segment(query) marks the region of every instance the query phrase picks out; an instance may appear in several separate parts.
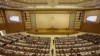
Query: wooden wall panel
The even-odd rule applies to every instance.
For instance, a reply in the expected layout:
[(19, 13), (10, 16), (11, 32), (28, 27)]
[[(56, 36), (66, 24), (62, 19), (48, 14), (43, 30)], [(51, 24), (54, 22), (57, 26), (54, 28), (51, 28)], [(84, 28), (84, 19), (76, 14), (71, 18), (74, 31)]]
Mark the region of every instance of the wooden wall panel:
[(98, 32), (99, 28), (99, 24), (95, 24), (83, 23), (82, 26), (82, 31), (94, 32)]
[(5, 24), (0, 24), (0, 30), (5, 30), (6, 26), (5, 28)]
[[(81, 31), (84, 31), (84, 32), (100, 33), (100, 13), (99, 12), (100, 12), (100, 10), (90, 10), (90, 11), (85, 11), (85, 16), (84, 16), (84, 19), (82, 21)], [(88, 16), (91, 15), (92, 17), (93, 15), (96, 16), (96, 14), (99, 20), (99, 22), (98, 23), (89, 23), (84, 21), (86, 19), (86, 16)], [(89, 12), (91, 12), (89, 13)], [(88, 13), (88, 14), (87, 13)], [(99, 14), (98, 13), (99, 13)]]
[(2, 8), (0, 11), (0, 30), (5, 30), (6, 28), (6, 27), (5, 24), (6, 26), (4, 14)]
[[(24, 23), (22, 16), (21, 11), (19, 11), (11, 10), (13, 11), (9, 10), (5, 10), (5, 13), (7, 22), (6, 26), (7, 24), (6, 28), (7, 26), (7, 33), (10, 33), (21, 32), (25, 30)], [(18, 22), (11, 22), (9, 18), (11, 16), (19, 16), (19, 20), (21, 21)]]
[(15, 23), (11, 24), (13, 23), (8, 23), (8, 25), (7, 32), (10, 33), (16, 32), (20, 32), (24, 31), (23, 23)]

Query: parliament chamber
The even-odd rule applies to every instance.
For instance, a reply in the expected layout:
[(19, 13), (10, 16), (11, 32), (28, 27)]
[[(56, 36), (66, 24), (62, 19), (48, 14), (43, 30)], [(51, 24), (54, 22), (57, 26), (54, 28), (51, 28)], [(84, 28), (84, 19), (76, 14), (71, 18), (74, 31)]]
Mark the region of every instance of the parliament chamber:
[(0, 56), (100, 56), (100, 0), (0, 0)]

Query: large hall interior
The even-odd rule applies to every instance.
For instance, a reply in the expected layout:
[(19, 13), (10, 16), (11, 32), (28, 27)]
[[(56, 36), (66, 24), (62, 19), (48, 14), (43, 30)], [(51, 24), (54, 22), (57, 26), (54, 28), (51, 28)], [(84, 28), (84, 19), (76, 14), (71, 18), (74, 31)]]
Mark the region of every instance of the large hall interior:
[(0, 0), (0, 56), (100, 56), (100, 0)]

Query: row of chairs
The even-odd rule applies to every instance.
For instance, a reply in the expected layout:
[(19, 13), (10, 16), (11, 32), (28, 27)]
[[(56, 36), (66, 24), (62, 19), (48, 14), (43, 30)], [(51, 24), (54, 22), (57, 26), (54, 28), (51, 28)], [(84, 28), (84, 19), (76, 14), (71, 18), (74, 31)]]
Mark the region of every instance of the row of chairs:
[(86, 40), (95, 44), (98, 44), (99, 46), (100, 42), (100, 36), (99, 35), (87, 34), (82, 34), (84, 35), (80, 35), (77, 37), (85, 40)]
[(50, 48), (50, 43), (51, 39), (48, 37), (41, 37), (26, 35), (18, 34), (14, 34), (14, 35), (0, 36), (0, 51), (1, 49), (0, 53), (1, 55), (10, 56), (49, 56)]
[[(92, 41), (88, 41), (87, 39), (82, 39), (85, 37), (82, 38), (82, 37), (80, 37), (81, 35), (78, 35), (77, 37), (57, 37), (54, 39), (55, 47), (56, 48), (56, 54), (57, 54), (57, 56), (93, 56), (94, 55), (94, 56), (100, 56), (100, 45), (96, 45)], [(94, 37), (95, 41), (97, 40)], [(83, 36), (83, 35), (82, 35)]]

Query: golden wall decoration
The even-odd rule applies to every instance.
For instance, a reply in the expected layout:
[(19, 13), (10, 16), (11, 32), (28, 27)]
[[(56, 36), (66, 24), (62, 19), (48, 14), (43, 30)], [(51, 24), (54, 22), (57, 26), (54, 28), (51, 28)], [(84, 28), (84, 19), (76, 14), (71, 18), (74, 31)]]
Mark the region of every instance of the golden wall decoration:
[(54, 20), (54, 16), (51, 16), (51, 20)]

